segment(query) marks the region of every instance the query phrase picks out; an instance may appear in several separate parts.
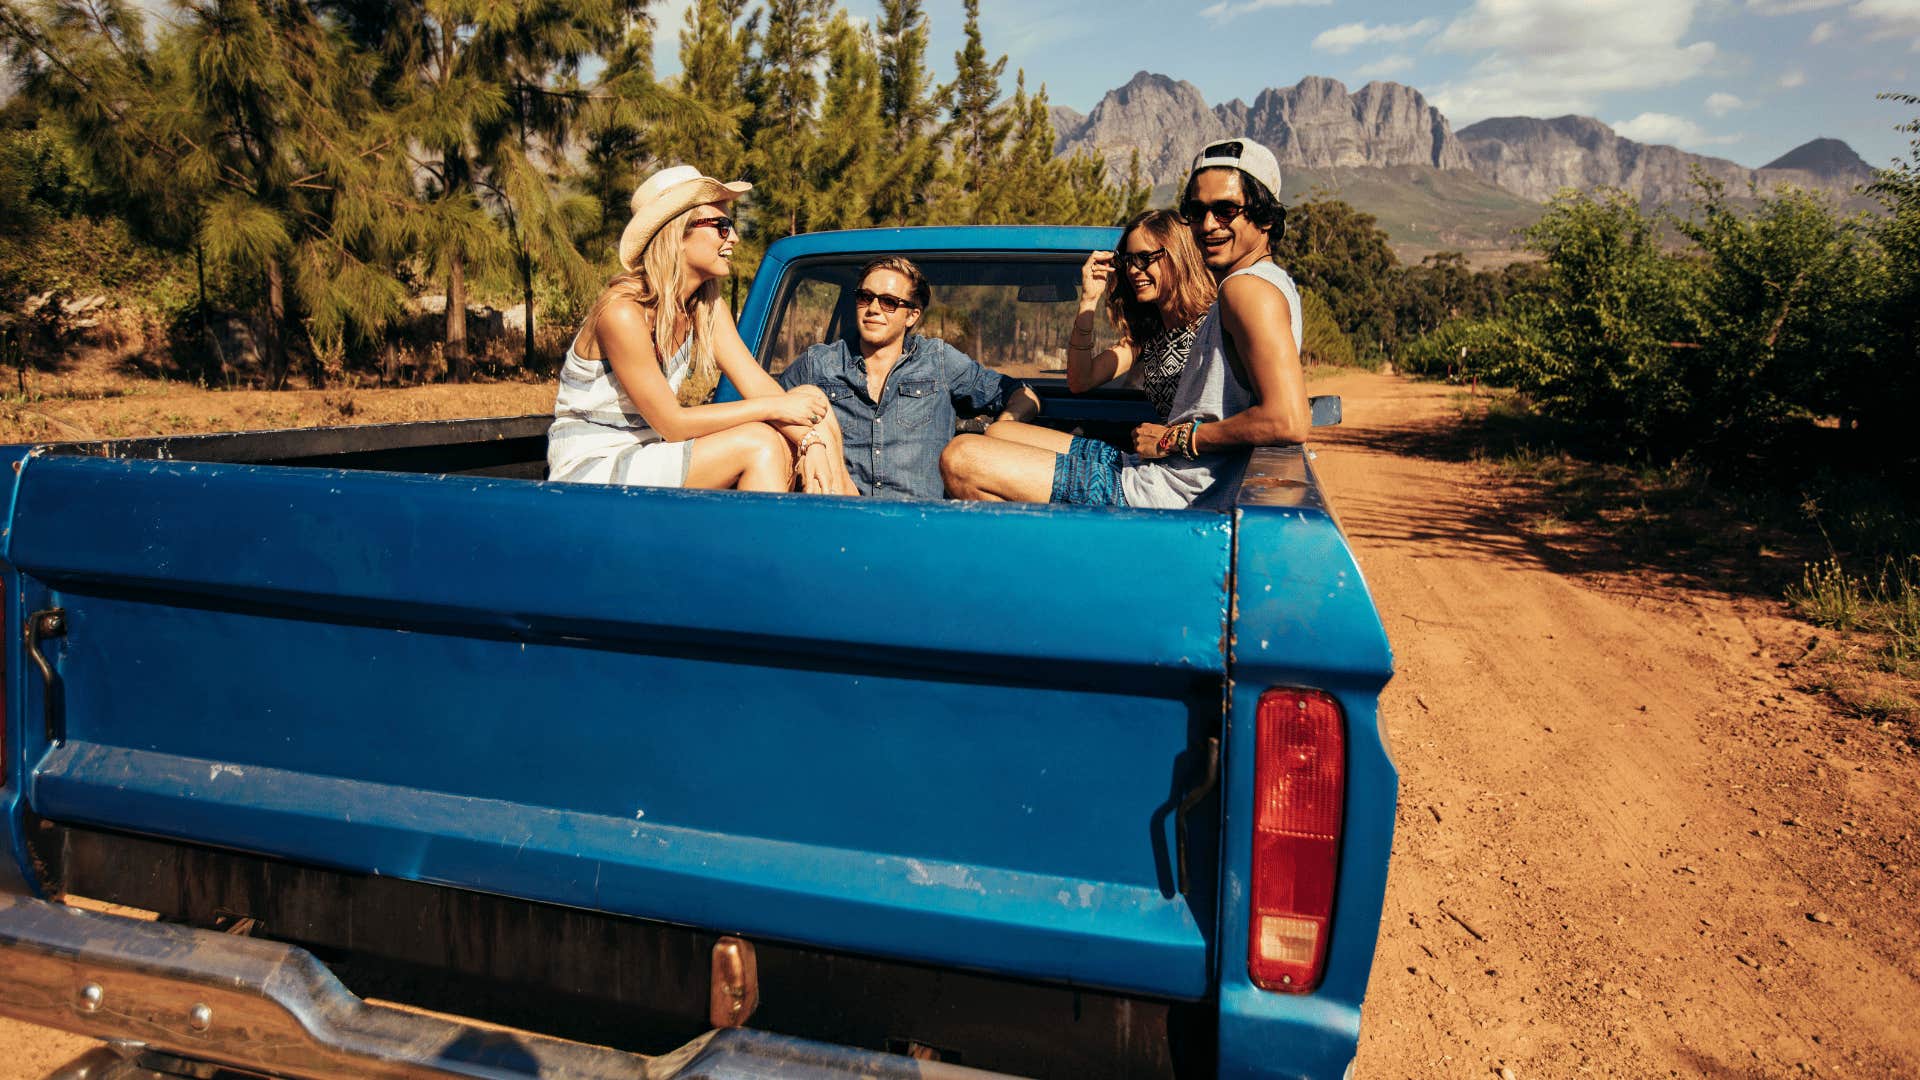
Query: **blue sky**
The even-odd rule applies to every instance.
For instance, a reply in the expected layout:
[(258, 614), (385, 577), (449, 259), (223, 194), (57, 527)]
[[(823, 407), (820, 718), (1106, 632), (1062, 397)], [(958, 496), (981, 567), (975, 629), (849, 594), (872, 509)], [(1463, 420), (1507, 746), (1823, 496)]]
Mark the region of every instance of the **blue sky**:
[[(1908, 155), (1908, 136), (1892, 130), (1920, 108), (1875, 100), (1878, 91), (1920, 92), (1920, 0), (1451, 0), (1425, 5), (1365, 0), (1107, 0), (1095, 5), (1058, 0), (981, 0), (983, 34), (989, 54), (1009, 56), (1007, 91), (1015, 68), (1025, 68), (1030, 84), (1046, 83), (1051, 101), (1085, 112), (1142, 68), (1192, 82), (1213, 105), (1316, 74), (1338, 78), (1354, 90), (1374, 78), (1401, 82), (1420, 89), (1458, 128), (1486, 116), (1583, 114), (1598, 117), (1629, 137), (1759, 165), (1816, 136), (1843, 138), (1874, 167)], [(960, 0), (927, 0), (935, 78), (949, 77), (965, 19)], [(657, 0), (659, 74), (677, 72), (677, 36), (688, 0)], [(872, 18), (878, 0), (846, 0), (850, 14)]]

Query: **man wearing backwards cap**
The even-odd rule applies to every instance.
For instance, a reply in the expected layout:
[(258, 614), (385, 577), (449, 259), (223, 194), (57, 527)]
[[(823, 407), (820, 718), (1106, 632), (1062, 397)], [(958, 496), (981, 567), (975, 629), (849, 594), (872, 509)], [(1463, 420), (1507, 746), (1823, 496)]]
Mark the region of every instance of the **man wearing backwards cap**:
[(1196, 335), (1165, 424), (1141, 424), (1133, 431), (1134, 453), (1124, 455), (1103, 443), (1076, 437), (1068, 454), (1024, 453), (1029, 448), (987, 445), (991, 440), (957, 439), (941, 462), (951, 490), (962, 498), (1166, 508), (1227, 505), (1244, 473), (1252, 447), (1304, 442), (1311, 422), (1299, 352), (1302, 338), (1301, 304), (1292, 279), (1272, 261), (1271, 247), (1284, 225), (1280, 171), (1271, 151), (1248, 138), (1209, 143), (1194, 160), (1180, 208), (1219, 287), (1216, 298)]

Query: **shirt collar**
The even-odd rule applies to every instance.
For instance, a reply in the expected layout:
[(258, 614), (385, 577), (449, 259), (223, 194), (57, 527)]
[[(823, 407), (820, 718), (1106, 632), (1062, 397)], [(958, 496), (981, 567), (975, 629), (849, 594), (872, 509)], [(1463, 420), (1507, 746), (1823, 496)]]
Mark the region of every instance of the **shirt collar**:
[[(864, 373), (866, 368), (865, 358), (859, 346), (857, 334), (847, 334), (837, 343), (842, 352), (843, 359), (848, 366)], [(896, 362), (896, 366), (907, 361), (916, 354), (923, 340), (922, 336), (910, 331), (903, 340), (901, 355)]]

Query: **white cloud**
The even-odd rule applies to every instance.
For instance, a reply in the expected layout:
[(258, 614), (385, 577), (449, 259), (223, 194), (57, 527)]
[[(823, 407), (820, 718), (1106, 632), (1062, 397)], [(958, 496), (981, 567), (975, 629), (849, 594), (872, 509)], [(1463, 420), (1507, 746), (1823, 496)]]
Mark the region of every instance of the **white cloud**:
[(1630, 120), (1614, 122), (1611, 126), (1620, 136), (1642, 142), (1669, 143), (1698, 141), (1707, 134), (1698, 124), (1684, 118), (1668, 114), (1649, 112), (1644, 112)]
[(1312, 42), (1313, 49), (1342, 55), (1364, 45), (1401, 43), (1414, 38), (1428, 36), (1440, 27), (1437, 19), (1427, 18), (1414, 23), (1369, 25), (1361, 22), (1343, 24), (1318, 34)]
[(1592, 113), (1603, 94), (1619, 91), (1639, 91), (1683, 82), (1706, 72), (1720, 54), (1712, 41), (1687, 41), (1697, 0), (1475, 0), (1472, 8), (1452, 20), (1435, 40), (1438, 48), (1481, 56), (1462, 78), (1440, 86), (1427, 96), (1458, 125), (1492, 115), (1550, 116), (1568, 112)]
[(1201, 10), (1200, 15), (1215, 23), (1223, 23), (1254, 12), (1275, 8), (1317, 6), (1328, 6), (1333, 0), (1238, 0), (1217, 0), (1219, 1)]
[(1352, 69), (1351, 74), (1358, 78), (1375, 79), (1405, 73), (1414, 67), (1414, 58), (1404, 54), (1393, 54), (1374, 62)]
[(1765, 15), (1791, 15), (1841, 6), (1848, 0), (1746, 0), (1746, 8), (1756, 14)]
[(1825, 20), (1815, 26), (1808, 39), (1809, 44), (1816, 45), (1821, 44), (1831, 39), (1837, 28), (1837, 20)]
[(1782, 75), (1777, 82), (1780, 87), (1786, 89), (1794, 89), (1804, 85), (1807, 81), (1805, 72), (1800, 69), (1792, 69)]
[(1717, 92), (1708, 96), (1705, 102), (1705, 106), (1710, 115), (1717, 117), (1724, 116), (1733, 111), (1745, 107), (1745, 102), (1737, 96), (1727, 92)]
[(1667, 144), (1693, 148), (1731, 143), (1739, 140), (1742, 136), (1716, 136), (1710, 134), (1698, 124), (1686, 118), (1662, 113), (1644, 112), (1629, 120), (1615, 122), (1610, 126), (1622, 137), (1645, 143)]
[[(1875, 29), (1869, 34), (1869, 40), (1878, 41), (1920, 33), (1920, 0), (1860, 0), (1848, 10), (1853, 18), (1874, 24)], [(1912, 44), (1913, 51), (1920, 51), (1920, 37), (1916, 37)]]

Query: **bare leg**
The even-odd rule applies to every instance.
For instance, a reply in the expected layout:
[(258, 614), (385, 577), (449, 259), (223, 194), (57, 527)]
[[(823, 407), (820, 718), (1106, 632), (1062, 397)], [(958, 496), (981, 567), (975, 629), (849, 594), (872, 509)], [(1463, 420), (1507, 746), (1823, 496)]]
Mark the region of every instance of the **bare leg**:
[(1043, 503), (1050, 501), (1055, 465), (1061, 455), (1024, 443), (977, 435), (960, 435), (949, 443), (942, 454), (940, 465), (949, 493), (956, 498), (980, 501), (1013, 501)]
[(985, 434), (993, 438), (1033, 446), (1057, 454), (1066, 454), (1070, 449), (1072, 438), (1070, 434), (1042, 426), (1007, 420), (1000, 420), (987, 427)]
[(784, 492), (791, 489), (792, 471), (792, 454), (786, 439), (766, 423), (753, 422), (694, 439), (689, 450), (690, 458), (686, 484), (689, 488)]

